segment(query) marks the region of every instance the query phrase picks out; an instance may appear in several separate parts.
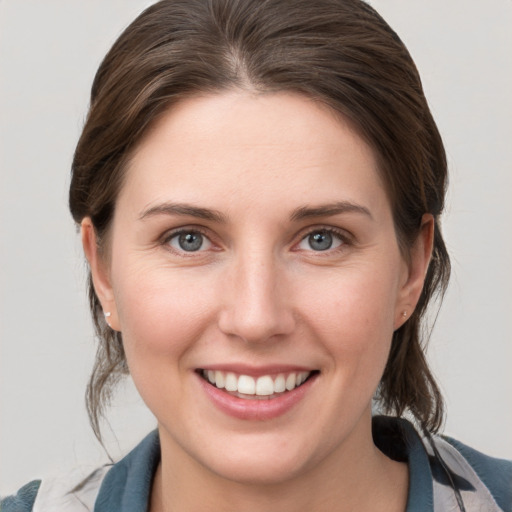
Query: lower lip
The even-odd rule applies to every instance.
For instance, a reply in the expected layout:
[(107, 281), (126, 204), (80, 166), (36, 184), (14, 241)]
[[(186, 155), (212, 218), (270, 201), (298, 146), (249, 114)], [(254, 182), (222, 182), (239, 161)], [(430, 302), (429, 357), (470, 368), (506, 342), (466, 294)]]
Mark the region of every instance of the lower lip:
[(313, 374), (308, 380), (298, 387), (291, 391), (287, 391), (278, 397), (260, 400), (256, 399), (243, 399), (232, 395), (212, 385), (199, 375), (197, 376), (204, 391), (217, 408), (226, 414), (235, 418), (245, 420), (255, 420), (260, 421), (273, 419), (283, 415), (301, 401), (310, 389), (313, 383), (317, 379), (317, 374)]

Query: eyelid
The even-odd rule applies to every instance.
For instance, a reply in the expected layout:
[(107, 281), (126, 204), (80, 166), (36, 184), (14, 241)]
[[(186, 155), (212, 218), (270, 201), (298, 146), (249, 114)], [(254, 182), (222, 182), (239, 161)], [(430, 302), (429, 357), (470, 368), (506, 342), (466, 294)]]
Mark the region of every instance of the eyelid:
[[(220, 248), (210, 230), (202, 226), (196, 225), (186, 225), (167, 230), (159, 239), (159, 243), (164, 246), (170, 251), (179, 255), (189, 257), (196, 256), (208, 251), (180, 251), (176, 250), (169, 245), (169, 241), (173, 238), (181, 234), (194, 232), (199, 233), (206, 238), (213, 245), (208, 250), (218, 251)], [(292, 250), (299, 252), (303, 249), (297, 249), (297, 245), (313, 233), (322, 231), (330, 233), (339, 238), (343, 243), (338, 247), (324, 251), (318, 251), (310, 250), (313, 252), (326, 255), (340, 250), (348, 245), (353, 245), (355, 241), (354, 237), (351, 233), (344, 229), (330, 225), (320, 225), (309, 226), (301, 230), (297, 236), (298, 240), (292, 244)]]
[[(159, 243), (172, 253), (185, 257), (191, 257), (201, 255), (210, 250), (215, 250), (216, 245), (210, 232), (201, 226), (193, 225), (189, 225), (185, 226), (182, 226), (168, 230), (160, 237), (160, 241)], [(174, 238), (182, 234), (186, 234), (187, 233), (199, 233), (208, 240), (211, 245), (212, 246), (205, 250), (192, 251), (178, 250), (170, 245), (170, 241)]]
[(331, 234), (343, 241), (341, 245), (335, 248), (322, 251), (315, 251), (311, 248), (310, 252), (327, 255), (327, 254), (342, 250), (345, 246), (354, 244), (354, 237), (344, 229), (333, 226), (325, 225), (316, 225), (314, 226), (310, 226), (302, 230), (298, 235), (299, 240), (293, 244), (293, 250), (300, 251), (303, 249), (296, 249), (297, 245), (300, 243), (313, 233), (322, 232), (326, 232)]

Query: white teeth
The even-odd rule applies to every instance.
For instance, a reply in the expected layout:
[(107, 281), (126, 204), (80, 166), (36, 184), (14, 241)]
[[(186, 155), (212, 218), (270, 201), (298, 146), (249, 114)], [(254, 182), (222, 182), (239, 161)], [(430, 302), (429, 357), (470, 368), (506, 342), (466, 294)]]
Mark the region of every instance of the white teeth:
[(305, 382), (305, 381), (309, 375), (309, 372), (301, 372), (297, 377), (297, 386), (300, 385)]
[(276, 377), (274, 384), (274, 391), (277, 393), (281, 393), (285, 391), (286, 389), (286, 385), (285, 376), (281, 374)]
[(226, 375), (225, 384), (225, 389), (228, 391), (238, 391), (238, 380), (235, 374), (231, 373), (227, 373)]
[(242, 395), (270, 396), (279, 393), (292, 390), (304, 383), (309, 376), (311, 372), (294, 372), (287, 374), (279, 374), (275, 377), (268, 375), (264, 375), (257, 378), (247, 375), (237, 375), (232, 372), (228, 372), (208, 370), (203, 370), (202, 373), (207, 380), (218, 388), (231, 392), (237, 392)]
[(286, 380), (286, 385), (285, 383), (286, 388), (288, 391), (293, 390), (296, 386), (296, 374), (294, 373), (290, 373), (292, 374), (289, 374)]
[(244, 375), (240, 375), (238, 379), (238, 392), (243, 394), (247, 394), (254, 395), (256, 391), (256, 384), (254, 378), (250, 376)]
[(257, 379), (256, 386), (256, 395), (270, 395), (274, 394), (274, 382), (270, 376), (262, 376)]
[(215, 386), (221, 389), (225, 387), (225, 380), (223, 372), (219, 371), (216, 371), (215, 374)]

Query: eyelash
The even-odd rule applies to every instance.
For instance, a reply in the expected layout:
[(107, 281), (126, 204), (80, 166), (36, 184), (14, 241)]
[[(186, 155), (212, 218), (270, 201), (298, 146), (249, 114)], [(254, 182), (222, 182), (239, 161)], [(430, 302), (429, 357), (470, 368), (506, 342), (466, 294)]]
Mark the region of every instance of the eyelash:
[[(292, 250), (296, 252), (302, 251), (294, 248), (310, 236), (317, 233), (322, 233), (331, 235), (342, 243), (333, 249), (329, 248), (325, 250), (320, 250), (316, 251), (312, 249), (308, 251), (319, 255), (330, 255), (345, 250), (347, 245), (353, 245), (353, 238), (346, 231), (330, 226), (314, 226), (308, 228), (299, 235), (299, 241), (294, 243)], [(177, 229), (166, 233), (162, 238), (161, 244), (170, 251), (182, 257), (193, 257), (196, 252), (199, 254), (206, 252), (204, 250), (190, 251), (176, 249), (170, 246), (170, 242), (177, 237), (184, 234), (198, 234), (205, 238), (215, 248), (215, 244), (205, 230), (198, 227), (192, 226)]]
[(202, 229), (198, 227), (183, 227), (166, 233), (163, 237), (161, 244), (165, 246), (170, 251), (173, 253), (183, 257), (189, 257), (193, 256), (196, 252), (200, 254), (205, 251), (192, 251), (178, 250), (170, 246), (170, 242), (181, 235), (190, 234), (197, 234), (201, 235), (204, 239), (208, 240), (210, 244), (215, 245), (212, 241), (210, 236)]
[[(314, 226), (308, 228), (300, 234), (300, 239), (298, 243), (294, 244), (294, 247), (302, 242), (312, 235), (318, 233), (328, 234), (336, 238), (341, 242), (339, 246), (333, 248), (329, 248), (325, 250), (320, 250), (316, 251), (312, 249), (308, 250), (318, 256), (327, 256), (338, 253), (346, 249), (348, 246), (353, 244), (353, 239), (346, 231), (330, 226)], [(300, 251), (300, 249), (295, 249), (296, 251)]]

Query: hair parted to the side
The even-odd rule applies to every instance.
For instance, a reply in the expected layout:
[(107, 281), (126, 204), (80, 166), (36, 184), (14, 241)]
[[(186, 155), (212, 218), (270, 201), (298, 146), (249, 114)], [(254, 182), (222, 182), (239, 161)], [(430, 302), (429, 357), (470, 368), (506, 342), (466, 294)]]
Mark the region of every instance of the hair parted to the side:
[[(404, 257), (418, 234), (423, 213), (431, 213), (436, 221), (433, 254), (419, 304), (405, 324), (394, 333), (390, 355), (378, 392), (382, 409), (398, 416), (409, 410), (423, 428), (432, 432), (439, 430), (443, 417), (443, 404), (440, 392), (425, 360), (422, 322), (427, 306), (435, 296), (442, 296), (449, 278), (450, 263), (439, 225), (439, 217), (443, 210), (447, 176), (447, 166), (443, 144), (427, 104), (417, 70), (407, 50), (397, 35), (371, 7), (359, 0), (163, 0), (148, 8), (123, 32), (103, 61), (94, 79), (89, 113), (74, 156), (69, 204), (75, 222), (90, 217), (96, 230), (100, 251), (108, 244), (108, 232), (126, 165), (135, 147), (159, 115), (181, 99), (191, 95), (239, 88), (261, 94), (282, 91), (298, 92), (325, 104), (349, 121), (374, 150), (391, 203), (397, 235)], [(128, 371), (124, 354), (121, 334), (108, 328), (90, 278), (89, 297), (99, 345), (87, 393), (88, 412), (95, 435), (101, 440), (99, 421), (117, 380)]]

